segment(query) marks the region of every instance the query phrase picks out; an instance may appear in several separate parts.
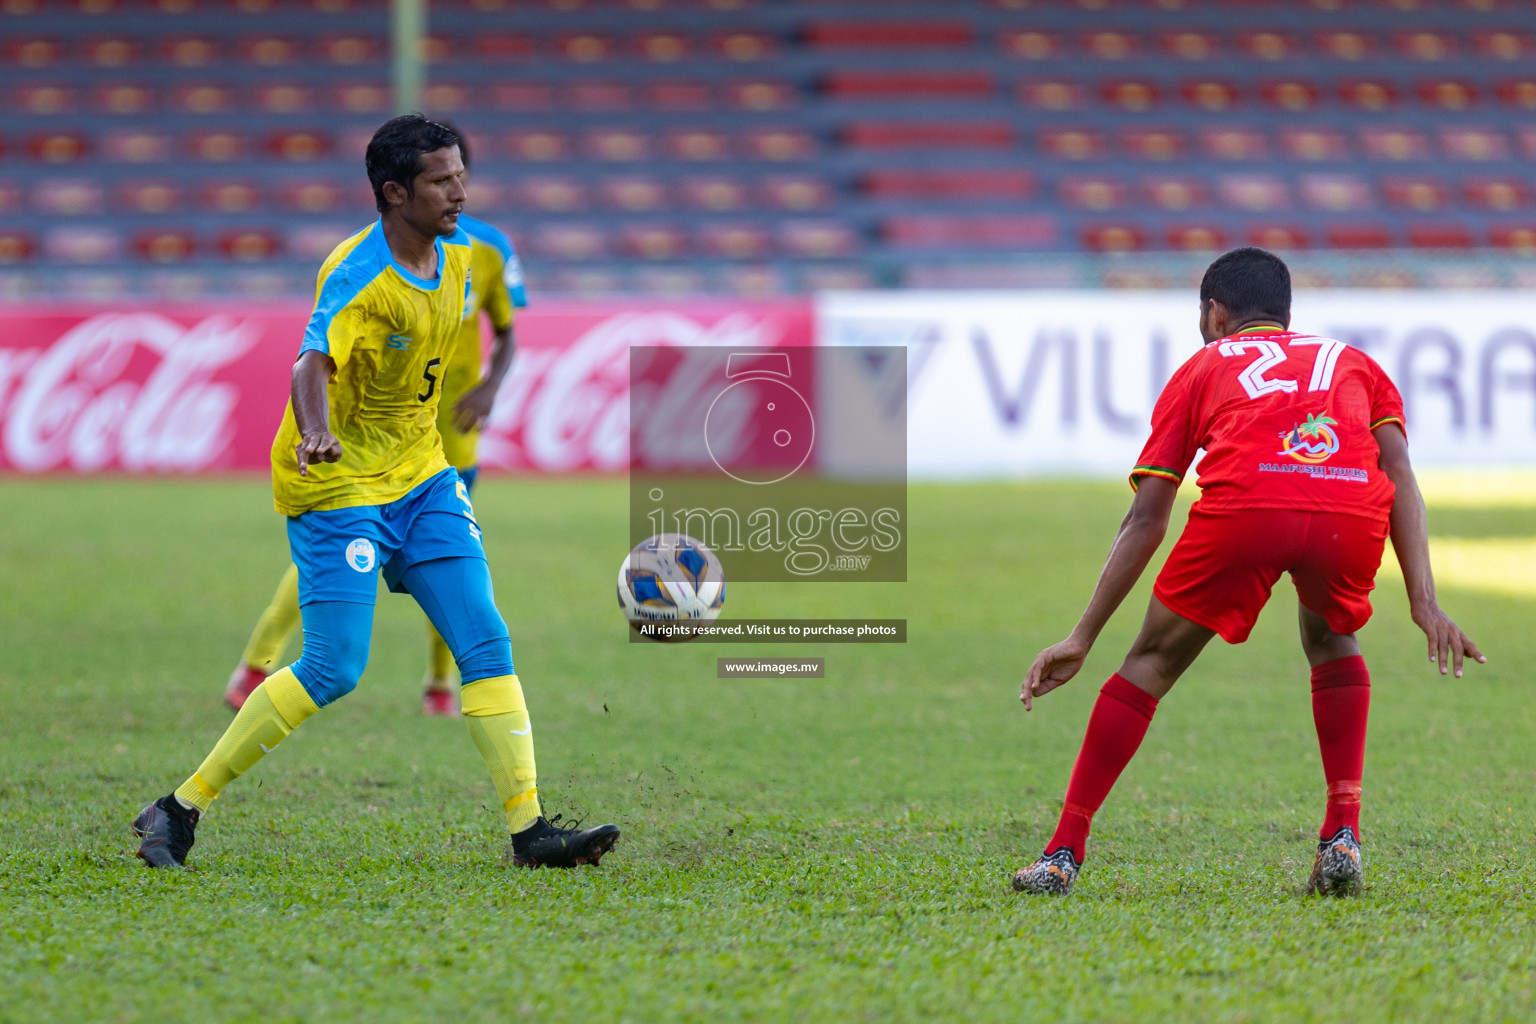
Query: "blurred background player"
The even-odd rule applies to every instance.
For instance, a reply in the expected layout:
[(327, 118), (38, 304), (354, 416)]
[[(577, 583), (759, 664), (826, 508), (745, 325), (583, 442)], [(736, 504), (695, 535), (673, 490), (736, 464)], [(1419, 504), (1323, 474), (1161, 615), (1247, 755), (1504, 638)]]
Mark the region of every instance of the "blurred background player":
[(471, 242), (459, 221), (466, 198), (456, 135), (415, 113), (389, 120), (368, 143), (365, 160), (380, 219), (341, 243), (321, 267), (315, 307), (291, 374), (291, 398), (271, 451), (274, 505), (283, 514), (298, 575), (306, 642), (301, 658), (259, 684), (199, 768), (173, 792), (146, 805), (133, 821), (141, 858), (151, 867), (181, 867), (194, 842), (197, 823), (219, 793), (324, 706), (352, 692), (366, 667), (380, 573), (392, 591), (411, 594), (448, 641), (461, 671), (465, 722), (490, 771), (512, 838), (514, 864), (528, 867), (596, 864), (620, 837), (617, 825), (564, 829), (543, 818), (539, 797), (530, 717), (513, 663), (508, 628), (497, 610), (481, 534), (464, 483), (445, 458), (436, 423), (441, 375), (459, 341), (470, 286)]
[(1234, 645), (1245, 641), (1280, 575), (1290, 573), (1298, 595), (1302, 648), (1311, 667), (1313, 711), (1327, 785), (1327, 804), (1309, 889), (1324, 895), (1357, 891), (1362, 881), (1359, 820), (1370, 679), (1355, 633), (1371, 618), (1370, 595), (1389, 531), (1408, 591), (1412, 619), (1428, 636), (1430, 659), (1461, 677), (1464, 656), (1485, 661), (1475, 645), (1438, 607), (1429, 560), (1426, 511), (1408, 457), (1402, 398), (1378, 363), (1342, 342), (1289, 332), (1292, 281), (1283, 261), (1262, 249), (1231, 250), (1211, 264), (1200, 287), (1200, 329), (1205, 345), (1174, 374), (1155, 404), (1151, 435), (1130, 477), (1136, 493), (1087, 608), (1069, 638), (1039, 653), (1022, 685), (1025, 706), (1076, 676), (1104, 625), (1135, 584), (1164, 537), (1180, 482), (1199, 449), (1201, 496), (1159, 576), (1140, 632), (1122, 664), (1101, 689), (1067, 790), (1059, 823), (1041, 858), (1014, 875), (1015, 890), (1066, 894), (1084, 862), (1090, 822), (1143, 739), (1157, 705), (1215, 634)]
[[(472, 496), (477, 477), (477, 447), (479, 431), (508, 372), (514, 352), (514, 311), (528, 305), (520, 263), (510, 238), (498, 228), (462, 213), (458, 222), (472, 242), (470, 290), (457, 348), (443, 371), (438, 423), (446, 459), (458, 472)], [(298, 568), (290, 565), (252, 634), (243, 655), (226, 686), (225, 702), (238, 712), (251, 692), (274, 670), (300, 623)], [(458, 714), (451, 650), (428, 620), (429, 660), (422, 701), (424, 714), (450, 716)], [(464, 135), (449, 120), (438, 121), (458, 136), (466, 188), (470, 180), (471, 153)], [(490, 323), (493, 341), (488, 366), (482, 346), (481, 313)]]

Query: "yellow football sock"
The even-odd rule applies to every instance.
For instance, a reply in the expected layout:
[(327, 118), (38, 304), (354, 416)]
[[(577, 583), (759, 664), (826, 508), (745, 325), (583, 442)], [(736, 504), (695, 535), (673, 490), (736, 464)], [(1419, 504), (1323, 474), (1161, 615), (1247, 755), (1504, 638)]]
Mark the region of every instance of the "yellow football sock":
[(435, 679), (450, 679), (455, 663), (450, 648), (429, 620), (427, 626), (429, 637), (429, 675)]
[(225, 786), (250, 768), (318, 709), (289, 667), (271, 675), (254, 690), (223, 735), (195, 773), (174, 792), (179, 799), (205, 811)]
[(535, 759), (530, 720), (518, 678), (515, 674), (479, 680), (464, 686), (461, 691), (461, 708), (471, 736), (489, 768), (511, 832), (520, 832), (532, 824), (542, 813), (537, 795)]
[(291, 637), (299, 626), (301, 615), (299, 602), (298, 571), (296, 565), (290, 565), (283, 577), (270, 604), (263, 612), (248, 642), (243, 658), (245, 663), (258, 669), (269, 670), (279, 661)]

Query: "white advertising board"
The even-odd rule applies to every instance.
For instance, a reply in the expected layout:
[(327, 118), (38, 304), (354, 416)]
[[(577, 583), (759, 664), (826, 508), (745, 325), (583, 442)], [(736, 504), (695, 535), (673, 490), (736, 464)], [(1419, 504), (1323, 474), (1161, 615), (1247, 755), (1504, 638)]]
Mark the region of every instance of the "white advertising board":
[[(1055, 474), (1123, 476), (1134, 463), (1148, 432), (1155, 397), (1172, 372), (1201, 346), (1196, 292), (1049, 291), (830, 293), (819, 299), (817, 333), (821, 344), (904, 345), (908, 347), (908, 472), (915, 478), (960, 478)], [(1536, 466), (1536, 297), (1510, 291), (1456, 292), (1344, 291), (1298, 293), (1293, 304), (1293, 329), (1339, 340), (1363, 350), (1380, 363), (1404, 394), (1411, 447), (1418, 466)]]

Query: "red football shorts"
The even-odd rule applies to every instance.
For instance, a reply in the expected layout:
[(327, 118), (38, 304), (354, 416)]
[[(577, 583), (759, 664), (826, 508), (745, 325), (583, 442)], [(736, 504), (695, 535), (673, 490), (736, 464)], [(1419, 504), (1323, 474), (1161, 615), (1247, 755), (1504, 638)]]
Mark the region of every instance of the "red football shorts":
[(1173, 612), (1217, 632), (1229, 644), (1245, 642), (1281, 573), (1290, 572), (1301, 604), (1324, 618), (1334, 633), (1353, 633), (1366, 624), (1372, 613), (1369, 597), (1383, 554), (1389, 524), (1343, 513), (1270, 509), (1203, 511), (1198, 502), (1191, 510), (1187, 524), (1156, 581), (1153, 594)]

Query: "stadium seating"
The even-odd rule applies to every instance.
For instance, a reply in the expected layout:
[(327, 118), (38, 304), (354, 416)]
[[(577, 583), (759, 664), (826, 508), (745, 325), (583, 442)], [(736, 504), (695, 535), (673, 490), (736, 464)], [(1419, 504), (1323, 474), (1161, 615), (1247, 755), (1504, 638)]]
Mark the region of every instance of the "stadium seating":
[[(424, 110), (456, 119), (475, 143), (474, 208), (507, 228), (524, 247), (534, 288), (775, 288), (896, 280), (922, 261), (1035, 253), (1204, 252), (1245, 241), (1293, 250), (1531, 251), (1536, 238), (1531, 161), (1536, 155), (1536, 4), (1481, 0), (1300, 0), (1287, 4), (1230, 0), (906, 0), (445, 0), (432, 6)], [(309, 289), (325, 248), (374, 214), (359, 160), (369, 132), (390, 111), (388, 6), (380, 0), (7, 0), (0, 8), (0, 93), (9, 110), (0, 132), (0, 272), (46, 288), (51, 265), (116, 271), (131, 291), (136, 268), (169, 267), (208, 275), (209, 287)]]

